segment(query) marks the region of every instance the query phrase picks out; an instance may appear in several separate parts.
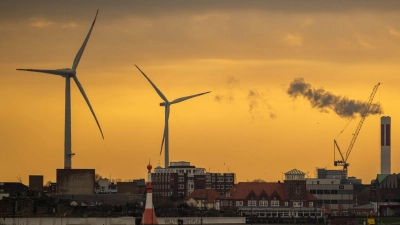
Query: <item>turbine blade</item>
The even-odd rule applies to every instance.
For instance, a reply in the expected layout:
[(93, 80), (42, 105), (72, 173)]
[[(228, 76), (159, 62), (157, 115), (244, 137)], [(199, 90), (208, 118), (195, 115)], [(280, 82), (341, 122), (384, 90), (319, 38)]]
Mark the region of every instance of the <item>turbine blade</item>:
[(166, 102), (168, 102), (167, 98), (163, 95), (163, 94), (154, 84), (144, 73), (137, 65), (135, 65), (138, 69), (145, 77), (150, 83), (161, 98)]
[(205, 92), (189, 96), (183, 97), (176, 99), (169, 103), (172, 104), (173, 104), (181, 102), (189, 99), (192, 98), (202, 95), (209, 93), (211, 92), (210, 91), (206, 92)]
[(82, 86), (76, 76), (73, 76), (73, 78), (76, 84), (85, 100), (92, 113), (100, 131), (103, 139), (104, 139), (104, 136), (101, 128), (97, 118), (86, 94)]
[(45, 73), (55, 75), (63, 76), (64, 77), (73, 74), (71, 70), (67, 70), (63, 69), (55, 70), (39, 69), (17, 69), (15, 70), (24, 71), (34, 72)]
[(164, 130), (162, 141), (160, 152), (160, 156), (162, 154), (163, 146), (165, 138), (165, 127)]
[(72, 67), (75, 71), (78, 65), (85, 48), (88, 41), (93, 28), (96, 21), (96, 20), (98, 13), (99, 10), (97, 10), (96, 15), (89, 31), (84, 41), (75, 58)]

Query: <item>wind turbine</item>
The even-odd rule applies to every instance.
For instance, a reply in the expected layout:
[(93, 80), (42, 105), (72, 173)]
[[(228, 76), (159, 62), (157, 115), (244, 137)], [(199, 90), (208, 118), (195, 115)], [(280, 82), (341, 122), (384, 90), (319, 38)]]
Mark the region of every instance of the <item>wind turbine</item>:
[(161, 155), (164, 142), (165, 142), (165, 168), (169, 168), (169, 134), (168, 123), (170, 111), (170, 106), (173, 104), (177, 103), (202, 95), (209, 93), (210, 93), (210, 91), (184, 97), (178, 98), (170, 102), (167, 99), (163, 94), (155, 85), (143, 72), (137, 65), (135, 65), (138, 69), (150, 83), (160, 97), (165, 102), (160, 103), (160, 106), (164, 106), (165, 108), (165, 124), (163, 137), (161, 146), (160, 155)]
[(76, 75), (76, 70), (89, 38), (95, 23), (98, 13), (97, 9), (96, 15), (89, 31), (73, 62), (72, 68), (67, 68), (51, 70), (45, 69), (16, 69), (19, 70), (33, 72), (45, 73), (54, 75), (58, 75), (66, 79), (65, 94), (65, 122), (64, 145), (64, 169), (71, 169), (71, 158), (74, 154), (71, 150), (71, 107), (70, 84), (70, 79), (72, 77), (85, 100), (96, 122), (101, 133), (103, 140), (104, 136), (102, 130), (92, 107), (86, 94), (83, 88)]

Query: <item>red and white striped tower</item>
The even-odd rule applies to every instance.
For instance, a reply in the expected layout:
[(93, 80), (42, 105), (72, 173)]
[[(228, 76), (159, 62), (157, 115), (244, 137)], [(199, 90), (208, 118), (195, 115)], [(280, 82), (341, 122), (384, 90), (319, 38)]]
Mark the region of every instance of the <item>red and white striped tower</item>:
[(151, 171), (152, 167), (149, 161), (149, 165), (147, 166), (148, 172), (148, 180), (146, 190), (146, 199), (145, 210), (143, 215), (141, 224), (145, 225), (146, 224), (158, 224), (154, 209), (153, 203), (152, 200), (152, 190)]

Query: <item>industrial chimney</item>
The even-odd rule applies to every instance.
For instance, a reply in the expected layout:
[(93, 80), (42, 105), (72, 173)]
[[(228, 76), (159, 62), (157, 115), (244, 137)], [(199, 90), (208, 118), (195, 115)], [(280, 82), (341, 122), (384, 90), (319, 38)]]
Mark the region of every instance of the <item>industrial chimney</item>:
[(391, 117), (387, 116), (382, 116), (381, 119), (381, 170), (380, 174), (391, 174)]

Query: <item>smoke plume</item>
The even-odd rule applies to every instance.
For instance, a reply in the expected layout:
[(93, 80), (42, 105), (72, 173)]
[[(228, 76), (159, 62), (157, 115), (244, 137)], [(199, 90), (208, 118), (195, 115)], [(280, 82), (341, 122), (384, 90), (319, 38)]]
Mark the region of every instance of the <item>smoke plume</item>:
[(232, 103), (235, 99), (234, 100), (233, 90), (232, 92), (233, 87), (232, 87), (235, 83), (239, 83), (239, 79), (238, 81), (235, 77), (231, 76), (228, 76), (230, 77), (227, 77), (226, 83), (228, 87), (228, 89), (227, 93), (223, 94), (219, 94), (217, 93), (214, 98), (215, 101), (219, 103), (223, 102), (224, 101), (228, 101), (226, 102)]
[(263, 116), (265, 109), (269, 113), (269, 117), (274, 120), (277, 116), (274, 109), (271, 106), (268, 102), (266, 97), (265, 97), (264, 93), (261, 92), (261, 93), (256, 90), (249, 90), (247, 97), (249, 106), (249, 111), (252, 117), (252, 119), (255, 119), (256, 115), (261, 115), (261, 117)]
[[(309, 100), (313, 108), (317, 108), (322, 112), (328, 112), (328, 108), (332, 110), (341, 117), (346, 118), (353, 118), (358, 114), (362, 117), (367, 106), (367, 102), (356, 100), (351, 100), (346, 97), (338, 96), (326, 91), (322, 88), (318, 89), (313, 88), (309, 83), (305, 83), (303, 78), (296, 78), (291, 83), (287, 91), (288, 95), (295, 99), (299, 96), (302, 96), (308, 100)], [(372, 103), (368, 112), (366, 116), (371, 115), (379, 114), (383, 113), (383, 110), (379, 104)]]

